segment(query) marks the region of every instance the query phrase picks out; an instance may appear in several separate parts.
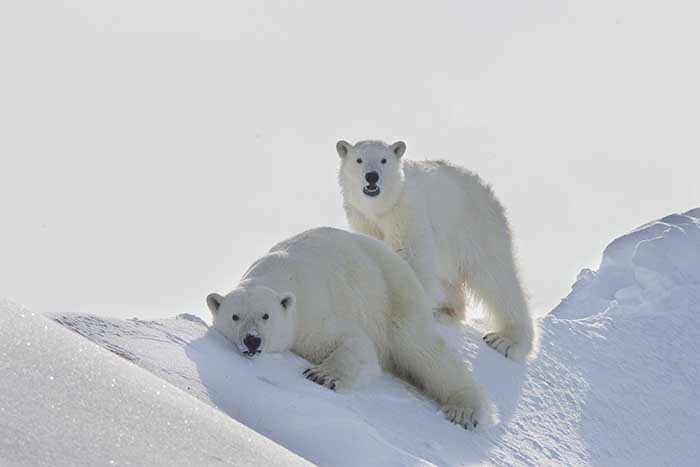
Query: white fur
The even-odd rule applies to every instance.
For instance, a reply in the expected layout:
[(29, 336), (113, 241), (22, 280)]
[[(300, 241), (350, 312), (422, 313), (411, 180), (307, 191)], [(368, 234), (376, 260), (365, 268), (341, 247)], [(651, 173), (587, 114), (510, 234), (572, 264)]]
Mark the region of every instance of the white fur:
[[(401, 258), (382, 243), (369, 237), (331, 228), (320, 228), (305, 232), (279, 244), (251, 266), (235, 289), (225, 297), (213, 293), (206, 299), (213, 315), (213, 326), (240, 348), (245, 335), (253, 328), (260, 337), (262, 353), (291, 350), (316, 365), (305, 372), (306, 377), (321, 385), (340, 391), (345, 391), (368, 382), (383, 368), (411, 381), (440, 403), (449, 419), (469, 429), (489, 422), (493, 415), (489, 401), (458, 354), (448, 347), (435, 328), (429, 301), (413, 271)], [(240, 318), (236, 321), (231, 320), (234, 313)], [(266, 313), (270, 319), (261, 319)]]
[[(341, 140), (336, 147), (342, 161), (339, 176), (348, 222), (354, 230), (382, 240), (409, 262), (432, 300), (435, 308), (461, 319), (465, 317), (465, 286), (488, 307), (496, 329), (483, 337), (489, 345), (506, 356), (517, 359), (523, 358), (532, 351), (534, 344), (534, 326), (514, 259), (510, 229), (503, 207), (496, 199), (490, 187), (483, 182), (478, 175), (444, 161), (410, 161), (401, 159), (406, 146), (401, 141), (390, 146), (378, 141), (362, 141), (353, 146)], [(369, 196), (362, 190), (369, 186), (365, 177), (368, 172), (377, 172), (380, 180), (375, 184), (382, 191), (376, 196)]]

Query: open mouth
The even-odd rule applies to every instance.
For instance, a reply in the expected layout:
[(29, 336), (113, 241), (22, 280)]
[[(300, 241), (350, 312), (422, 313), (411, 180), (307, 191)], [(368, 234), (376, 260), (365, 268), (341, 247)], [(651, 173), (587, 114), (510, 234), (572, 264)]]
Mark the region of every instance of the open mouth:
[(245, 346), (241, 344), (237, 345), (239, 352), (246, 357), (250, 359), (254, 358), (255, 357), (261, 353), (261, 349), (257, 349), (252, 351), (250, 350)]
[(378, 186), (374, 185), (368, 185), (363, 188), (363, 193), (368, 196), (373, 197), (375, 197), (379, 195), (381, 190)]

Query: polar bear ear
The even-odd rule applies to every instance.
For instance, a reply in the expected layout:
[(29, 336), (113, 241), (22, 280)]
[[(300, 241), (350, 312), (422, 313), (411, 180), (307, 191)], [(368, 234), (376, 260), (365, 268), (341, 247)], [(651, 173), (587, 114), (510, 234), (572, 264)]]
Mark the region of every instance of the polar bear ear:
[(340, 157), (341, 158), (345, 158), (352, 147), (352, 145), (346, 141), (342, 140), (341, 140), (336, 143), (336, 148), (337, 152)]
[(280, 303), (282, 307), (286, 310), (290, 310), (294, 307), (296, 300), (295, 296), (291, 293), (287, 293), (280, 296)]
[(396, 142), (390, 146), (391, 151), (395, 154), (397, 158), (401, 158), (404, 154), (406, 150), (406, 145), (403, 141), (399, 141), (397, 142)]
[(222, 296), (216, 293), (212, 293), (207, 296), (206, 301), (209, 309), (214, 317), (217, 313), (223, 300)]

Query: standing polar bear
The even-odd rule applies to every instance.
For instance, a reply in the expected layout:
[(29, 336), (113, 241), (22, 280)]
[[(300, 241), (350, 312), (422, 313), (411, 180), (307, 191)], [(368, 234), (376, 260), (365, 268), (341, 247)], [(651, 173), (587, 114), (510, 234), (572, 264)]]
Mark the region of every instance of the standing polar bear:
[(388, 145), (378, 141), (362, 141), (353, 146), (344, 140), (335, 145), (341, 160), (339, 178), (348, 222), (354, 230), (382, 240), (409, 262), (436, 308), (462, 320), (465, 315), (465, 285), (479, 299), (485, 303), (497, 329), (483, 337), (487, 344), (507, 357), (521, 359), (532, 351), (534, 338), (534, 327), (514, 260), (510, 229), (503, 208), (488, 185), (484, 184), (478, 175), (444, 161), (415, 161), (401, 160), (407, 148), (404, 142)]
[(213, 292), (206, 299), (213, 316), (213, 326), (239, 348), (243, 354), (252, 358), (264, 352), (293, 351), (316, 365), (304, 371), (306, 378), (329, 389), (344, 391), (368, 382), (382, 368), (393, 372), (415, 384), (440, 403), (447, 417), (455, 423), (470, 429), (491, 420), (491, 404), (461, 358), (447, 346), (435, 329), (429, 301), (413, 271), (401, 258), (382, 243), (369, 237), (331, 228), (320, 228), (307, 231), (277, 245), (249, 268), (236, 288), (224, 297)]

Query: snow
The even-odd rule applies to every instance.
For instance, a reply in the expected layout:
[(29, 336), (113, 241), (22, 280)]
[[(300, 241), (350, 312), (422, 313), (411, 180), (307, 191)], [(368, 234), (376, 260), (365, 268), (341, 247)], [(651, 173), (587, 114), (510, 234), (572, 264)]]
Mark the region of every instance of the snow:
[[(193, 314), (157, 321), (109, 319), (83, 314), (55, 314), (53, 319), (123, 358), (120, 364), (91, 348), (75, 339), (72, 345), (91, 350), (89, 359), (44, 337), (34, 316), (30, 327), (23, 318), (11, 337), (32, 335), (31, 360), (21, 365), (22, 355), (13, 354), (9, 360), (15, 372), (49, 360), (65, 363), (62, 372), (75, 378), (88, 371), (87, 383), (100, 386), (101, 393), (76, 394), (75, 400), (113, 398), (104, 382), (117, 376), (122, 392), (106, 409), (121, 407), (128, 413), (142, 402), (145, 393), (159, 387), (177, 402), (161, 405), (148, 430), (142, 430), (134, 439), (150, 439), (152, 449), (169, 454), (186, 447), (187, 454), (226, 457), (220, 441), (158, 436), (162, 420), (176, 421), (185, 406), (197, 415), (187, 416), (219, 436), (231, 429), (233, 438), (222, 446), (236, 445), (241, 432), (236, 420), (315, 464), (332, 466), (379, 465), (487, 465), (506, 466), (535, 465), (660, 466), (693, 465), (700, 456), (696, 427), (700, 408), (694, 393), (700, 382), (697, 354), (700, 349), (700, 208), (683, 214), (675, 214), (643, 226), (613, 241), (606, 249), (598, 271), (582, 270), (567, 298), (540, 322), (540, 350), (525, 366), (505, 359), (482, 343), (478, 320), (463, 328), (439, 324), (440, 330), (471, 364), (476, 375), (498, 405), (500, 422), (488, 430), (468, 433), (444, 420), (437, 405), (403, 382), (385, 373), (368, 387), (350, 394), (337, 394), (307, 381), (300, 375), (309, 364), (294, 354), (264, 355), (252, 362), (240, 356), (234, 348)], [(50, 428), (59, 421), (44, 405), (30, 402), (57, 396), (45, 388), (50, 369), (34, 370), (35, 379), (24, 381), (2, 379), (2, 397), (16, 402), (11, 407), (3, 401), (3, 410), (33, 406), (33, 425), (51, 416)], [(0, 422), (0, 439), (14, 442), (0, 445), (0, 453), (20, 456), (12, 444), (28, 438), (9, 429), (19, 420), (16, 415)], [(122, 453), (101, 437), (93, 442), (77, 443), (72, 447), (92, 459), (92, 445), (100, 446), (100, 452)], [(30, 436), (39, 441), (52, 435), (35, 428)], [(239, 462), (253, 453), (233, 448)], [(149, 379), (127, 360), (159, 377)], [(164, 380), (183, 390), (177, 393), (170, 385), (152, 386)], [(1, 348), (15, 348), (2, 336)], [(62, 388), (62, 403), (73, 401)], [(140, 374), (139, 380), (122, 375)]]
[(116, 465), (181, 466), (239, 465), (244, 466), (277, 465), (309, 465), (305, 461), (237, 422), (158, 378), (59, 326), (44, 316), (32, 313), (8, 302), (0, 301), (0, 466)]

